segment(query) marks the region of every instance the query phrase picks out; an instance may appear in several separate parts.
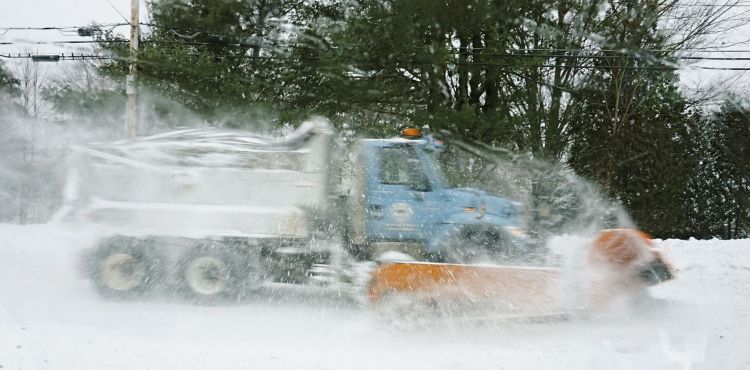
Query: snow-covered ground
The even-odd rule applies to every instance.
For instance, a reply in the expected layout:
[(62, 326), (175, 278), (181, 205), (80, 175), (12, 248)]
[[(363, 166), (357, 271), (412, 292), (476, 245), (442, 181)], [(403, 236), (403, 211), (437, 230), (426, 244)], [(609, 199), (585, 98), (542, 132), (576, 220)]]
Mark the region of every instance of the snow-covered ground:
[(516, 324), (496, 322), (439, 325), (399, 332), (380, 324), (374, 315), (336, 296), (335, 292), (310, 288), (276, 288), (251, 301), (233, 305), (200, 306), (169, 298), (140, 302), (122, 302), (102, 300), (76, 267), (79, 252), (93, 243), (93, 235), (74, 228), (50, 225), (0, 225), (0, 369), (202, 369), (225, 368), (260, 369), (582, 369), (624, 369), (643, 368), (666, 369), (750, 369), (750, 240), (718, 241), (659, 241), (679, 271), (677, 280), (652, 289), (654, 301), (630, 313), (593, 319), (537, 324)]

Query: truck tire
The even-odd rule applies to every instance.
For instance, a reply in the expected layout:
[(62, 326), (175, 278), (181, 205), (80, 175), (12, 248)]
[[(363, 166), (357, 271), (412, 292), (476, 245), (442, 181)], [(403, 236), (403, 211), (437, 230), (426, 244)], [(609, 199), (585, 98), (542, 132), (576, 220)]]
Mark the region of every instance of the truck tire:
[(138, 296), (150, 291), (163, 275), (162, 258), (154, 251), (153, 247), (149, 241), (141, 239), (122, 237), (116, 237), (107, 240), (100, 244), (93, 254), (88, 266), (94, 283), (99, 293), (110, 298), (128, 298)]
[(439, 255), (448, 262), (458, 263), (501, 262), (512, 260), (517, 257), (518, 251), (509, 234), (503, 230), (490, 225), (466, 225), (459, 228), (440, 243)]
[(221, 242), (212, 242), (197, 244), (186, 256), (180, 264), (180, 279), (183, 290), (189, 298), (197, 303), (210, 303), (231, 300), (240, 300), (253, 290), (261, 286), (262, 280), (259, 257), (256, 253), (242, 253), (242, 249), (234, 248)]

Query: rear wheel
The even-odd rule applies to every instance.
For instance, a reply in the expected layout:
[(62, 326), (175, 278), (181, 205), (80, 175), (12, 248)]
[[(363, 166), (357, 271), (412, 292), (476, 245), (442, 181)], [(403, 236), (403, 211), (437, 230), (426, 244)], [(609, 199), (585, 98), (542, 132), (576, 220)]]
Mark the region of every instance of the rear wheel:
[(198, 245), (191, 250), (181, 264), (180, 273), (181, 280), (184, 290), (190, 298), (200, 302), (208, 302), (232, 299), (241, 299), (253, 290), (259, 287), (262, 282), (262, 276), (258, 254), (249, 252), (245, 249), (238, 248), (219, 242), (210, 242), (210, 243)]
[(154, 252), (151, 243), (145, 240), (132, 238), (116, 237), (103, 242), (94, 253), (93, 258), (89, 266), (95, 286), (102, 295), (115, 298), (125, 298), (140, 295), (152, 289), (156, 282), (160, 280), (163, 274), (160, 256)]

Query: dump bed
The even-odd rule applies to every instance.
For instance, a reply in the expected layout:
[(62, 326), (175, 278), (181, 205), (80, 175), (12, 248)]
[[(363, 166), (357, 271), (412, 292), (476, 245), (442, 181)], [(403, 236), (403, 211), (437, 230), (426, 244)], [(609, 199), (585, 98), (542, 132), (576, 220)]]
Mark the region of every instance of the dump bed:
[(182, 130), (131, 140), (75, 147), (66, 193), (67, 217), (100, 224), (125, 234), (171, 235), (176, 236), (240, 236), (302, 238), (308, 235), (308, 216), (311, 211), (323, 211), (327, 207), (329, 191), (328, 158), (331, 130), (324, 120), (304, 122), (292, 135), (278, 139), (265, 138), (240, 131), (208, 128)]

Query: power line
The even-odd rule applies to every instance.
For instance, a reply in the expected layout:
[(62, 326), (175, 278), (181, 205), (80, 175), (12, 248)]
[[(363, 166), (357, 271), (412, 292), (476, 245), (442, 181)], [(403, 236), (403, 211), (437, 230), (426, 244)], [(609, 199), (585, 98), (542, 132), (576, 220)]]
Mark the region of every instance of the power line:
[[(708, 46), (703, 48), (666, 49), (653, 49), (643, 48), (630, 50), (625, 48), (613, 49), (591, 49), (587, 51), (594, 52), (603, 52), (620, 53), (622, 54), (644, 52), (665, 53), (673, 52), (702, 53), (724, 52), (729, 53), (750, 53), (750, 49), (734, 49), (722, 50), (721, 47), (714, 47)], [(463, 50), (478, 50), (494, 52), (506, 52), (519, 51), (532, 53), (535, 52), (577, 52), (586, 51), (586, 50), (569, 48), (543, 48), (521, 49), (514, 49), (510, 48), (502, 49), (498, 49), (486, 47), (452, 47), (448, 50), (458, 51)]]
[(76, 30), (80, 28), (90, 27), (94, 26), (103, 27), (115, 27), (129, 25), (129, 23), (111, 23), (107, 24), (94, 24), (83, 26), (49, 26), (35, 27), (31, 26), (23, 27), (0, 27), (0, 31), (19, 30)]
[[(476, 57), (519, 58), (552, 58), (571, 59), (610, 60), (651, 60), (656, 61), (654, 56), (646, 55), (609, 55), (587, 54), (563, 54), (541, 53), (535, 54), (534, 52), (545, 49), (505, 49), (514, 52), (500, 53), (484, 53), (471, 56)], [(107, 43), (127, 43), (127, 40), (110, 40), (106, 41), (84, 40), (48, 41), (36, 41), (17, 40), (9, 42), (0, 42), (0, 45), (7, 45), (30, 44), (40, 45), (45, 44), (84, 44)], [(721, 57), (699, 56), (678, 56), (669, 57), (664, 59), (683, 60), (737, 61), (750, 61), (750, 57)], [(147, 41), (141, 42), (145, 44), (157, 44), (161, 43), (172, 44), (205, 45), (239, 46), (243, 44), (233, 44), (202, 42), (186, 42), (170, 40)], [(278, 59), (303, 59), (306, 57), (272, 57)], [(732, 50), (732, 52), (743, 53), (750, 53), (750, 50)], [(546, 49), (547, 50), (558, 50), (573, 51), (572, 49)], [(317, 59), (325, 59), (318, 57), (307, 57)], [(236, 57), (236, 55), (223, 55)]]
[[(0, 41), (0, 45), (45, 44), (96, 44), (119, 43), (128, 43), (129, 40), (122, 39), (100, 40), (67, 40), (45, 41), (36, 41), (20, 39), (14, 39), (11, 41)], [(248, 47), (252, 44), (240, 43), (219, 42), (201, 41), (164, 40), (143, 40), (139, 43), (146, 44), (173, 44), (192, 45), (215, 46), (238, 47)]]
[(46, 61), (71, 60), (105, 60), (120, 59), (115, 57), (102, 55), (90, 54), (83, 54), (81, 53), (77, 54), (73, 53), (45, 54), (23, 53), (9, 53), (5, 54), (0, 54), (0, 58), (13, 59), (28, 59)]
[[(682, 3), (676, 2), (673, 4), (668, 4), (667, 7), (684, 8), (694, 7), (709, 8), (743, 8), (750, 7), (750, 2), (744, 1), (728, 1), (724, 3)], [(612, 3), (619, 4), (628, 4), (641, 6), (648, 5), (636, 0), (617, 0)]]
[(59, 32), (63, 34), (76, 33), (80, 32), (78, 30), (90, 29), (93, 27), (112, 29), (121, 26), (129, 25), (129, 23), (110, 23), (108, 24), (95, 24), (84, 26), (54, 26), (32, 27), (0, 27), (0, 36), (4, 36), (6, 34), (11, 31), (43, 31), (54, 30)]
[(727, 71), (746, 71), (750, 70), (750, 67), (722, 67), (700, 66), (691, 65), (689, 66), (667, 66), (663, 65), (641, 66), (614, 66), (592, 65), (572, 65), (538, 64), (522, 65), (491, 63), (447, 63), (449, 64), (469, 66), (512, 67), (552, 68), (573, 69), (614, 70), (678, 70), (682, 68), (689, 69), (714, 70)]
[[(701, 66), (669, 66), (663, 65), (641, 66), (613, 66), (591, 65), (563, 66), (552, 64), (541, 64), (521, 65), (497, 63), (482, 63), (478, 62), (454, 63), (451, 62), (445, 63), (423, 62), (417, 61), (408, 61), (404, 62), (420, 65), (451, 65), (474, 66), (497, 67), (506, 67), (510, 68), (515, 67), (550, 68), (583, 69), (593, 69), (597, 70), (610, 69), (635, 70), (678, 70), (682, 68), (691, 69), (726, 71), (749, 71), (750, 67), (723, 67)], [(122, 58), (115, 56), (111, 56), (92, 54), (77, 54), (73, 53), (49, 54), (15, 53), (8, 54), (0, 54), (0, 58), (17, 59), (40, 59), (50, 57), (56, 58), (56, 60), (126, 60), (126, 58)], [(242, 55), (244, 56), (232, 56), (245, 59), (268, 60), (320, 60), (324, 58), (308, 57), (283, 57)]]
[[(652, 60), (659, 59), (652, 56), (646, 55), (642, 56), (634, 55), (592, 55), (578, 54), (574, 55), (558, 54), (538, 54), (490, 53), (488, 54), (482, 54), (478, 56), (484, 57), (488, 56), (490, 57), (513, 58), (519, 57), (524, 58), (542, 58), (581, 59), (604, 60)], [(716, 57), (694, 56), (673, 56), (664, 58), (662, 59), (687, 60), (702, 60), (725, 61), (750, 61), (750, 57)]]
[[(722, 4), (710, 3), (680, 3), (676, 2), (670, 6), (677, 7), (702, 7), (717, 8), (750, 7), (750, 1), (736, 1), (734, 2), (728, 1)], [(60, 26), (24, 27), (0, 27), (0, 37), (9, 31), (18, 30), (54, 30), (72, 32), (82, 28), (91, 27), (92, 25), (86, 26), (68, 26), (64, 27)], [(179, 28), (164, 26), (148, 22), (139, 22), (138, 25), (156, 28), (163, 28), (169, 31), (185, 31), (202, 33), (207, 34), (215, 34), (206, 30), (191, 28)], [(111, 28), (131, 25), (128, 20), (109, 0), (105, 0), (116, 13), (122, 17), (125, 22), (104, 24), (98, 25), (94, 24), (93, 26)], [(637, 0), (616, 0), (612, 3), (619, 4), (645, 5)], [(189, 38), (195, 37), (195, 35), (187, 36), (175, 33), (178, 37)]]
[(34, 45), (57, 44), (93, 44), (110, 42), (115, 43), (126, 43), (129, 41), (125, 40), (102, 41), (92, 40), (76, 40), (54, 41), (40, 41), (22, 40), (16, 39), (12, 41), (0, 41), (0, 45)]
[(109, 0), (105, 0), (116, 13), (121, 16), (126, 23), (127, 25), (131, 25), (131, 24), (127, 17), (124, 16)]
[[(447, 49), (455, 52), (468, 51), (482, 51), (482, 53), (475, 53), (474, 56), (521, 57), (541, 57), (552, 58), (556, 57), (578, 59), (643, 59), (652, 57), (647, 55), (643, 56), (636, 54), (641, 53), (677, 53), (681, 52), (692, 53), (750, 53), (750, 49), (738, 49), (722, 50), (717, 48), (713, 50), (699, 49), (637, 49), (633, 50), (623, 49), (593, 49), (589, 50), (558, 48), (512, 49), (498, 49), (478, 47), (453, 47)], [(21, 39), (13, 39), (9, 41), (0, 41), (0, 45), (11, 45), (32, 44), (36, 45), (49, 44), (87, 44), (126, 43), (130, 41), (124, 39), (102, 40), (68, 40), (36, 41)], [(246, 47), (253, 46), (248, 43), (235, 43), (215, 41), (152, 40), (151, 40), (144, 40), (140, 43), (149, 44), (174, 44), (237, 47)], [(749, 58), (735, 57), (678, 56), (669, 58), (684, 60), (750, 60)], [(602, 55), (580, 54), (582, 50), (588, 53), (618, 53), (624, 55)], [(285, 46), (295, 47), (300, 45), (289, 44)], [(552, 54), (554, 53), (579, 53), (577, 54)]]
[[(197, 45), (216, 45), (230, 47), (248, 47), (257, 46), (257, 41), (249, 42), (209, 41), (190, 41), (200, 33), (211, 36), (222, 37), (226, 36), (200, 30), (183, 28), (178, 30), (195, 32), (191, 35), (181, 35), (176, 32), (177, 28), (163, 27), (177, 36), (187, 40), (143, 40), (142, 43), (155, 43)], [(596, 49), (590, 51), (597, 52), (631, 53), (644, 52), (669, 53), (685, 52), (690, 53), (750, 53), (750, 49), (722, 49), (724, 46), (707, 46), (701, 48), (679, 49), (636, 49), (632, 50), (624, 49)], [(126, 26), (130, 23), (111, 23), (99, 25), (60, 27), (10, 27), (0, 28), (0, 37), (11, 30), (55, 30), (67, 32), (79, 32), (83, 29), (90, 29), (94, 27), (111, 27)], [(452, 47), (447, 50), (459, 51), (464, 50), (470, 51), (485, 50), (504, 52), (562, 52), (579, 53), (581, 49), (559, 48), (515, 49), (498, 49), (482, 47)], [(97, 40), (59, 41), (28, 41), (15, 39), (17, 43), (36, 44), (75, 44), (100, 43), (125, 43), (129, 41), (123, 39)], [(162, 27), (152, 23), (141, 22), (138, 24), (150, 27)], [(0, 45), (10, 45), (14, 42), (0, 42)], [(750, 7), (750, 3), (746, 6)]]

